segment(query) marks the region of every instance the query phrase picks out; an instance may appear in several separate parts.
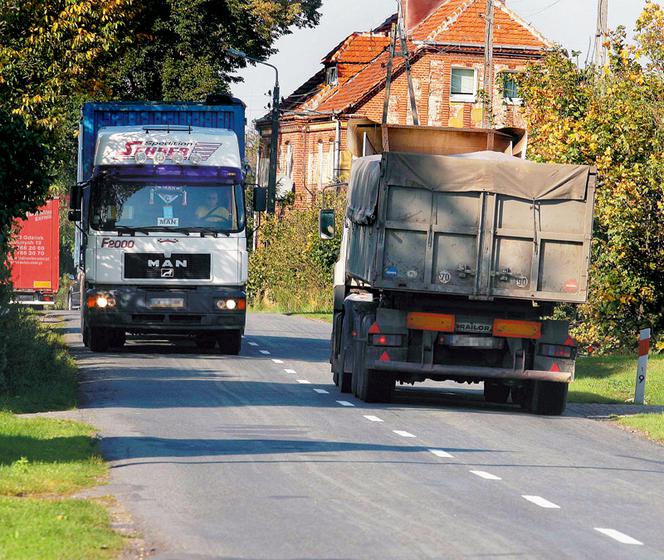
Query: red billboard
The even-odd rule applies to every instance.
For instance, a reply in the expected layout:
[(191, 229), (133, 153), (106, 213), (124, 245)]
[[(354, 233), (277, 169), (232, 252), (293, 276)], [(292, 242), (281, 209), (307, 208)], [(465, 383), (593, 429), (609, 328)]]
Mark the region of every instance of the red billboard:
[(59, 287), (59, 200), (50, 200), (35, 213), (31, 214), (24, 220), (17, 220), (17, 231), (12, 244), (14, 248), (13, 255), (9, 259), (11, 266), (11, 277), (15, 292), (40, 292), (44, 294), (55, 294)]

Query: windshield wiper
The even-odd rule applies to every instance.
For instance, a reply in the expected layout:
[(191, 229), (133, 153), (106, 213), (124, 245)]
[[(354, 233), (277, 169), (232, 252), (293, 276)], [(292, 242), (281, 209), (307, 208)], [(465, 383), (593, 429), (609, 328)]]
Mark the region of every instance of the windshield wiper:
[(220, 235), (223, 235), (229, 238), (230, 234), (229, 232), (221, 231), (217, 229), (206, 227), (190, 227), (188, 228), (184, 228), (188, 231), (192, 233), (199, 233), (203, 238), (207, 234), (211, 235), (216, 238)]
[(133, 236), (137, 233), (142, 233), (149, 236), (149, 228), (136, 227), (132, 227), (120, 225), (115, 225), (117, 226), (113, 226), (120, 234), (125, 233)]

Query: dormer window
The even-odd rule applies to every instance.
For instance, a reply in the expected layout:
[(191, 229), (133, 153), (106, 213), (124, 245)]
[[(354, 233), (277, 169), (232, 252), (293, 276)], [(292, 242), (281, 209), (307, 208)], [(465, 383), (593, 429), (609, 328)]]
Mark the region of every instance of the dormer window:
[(326, 75), (326, 83), (333, 86), (337, 84), (338, 82), (338, 72), (336, 64), (335, 66), (331, 66), (327, 68)]

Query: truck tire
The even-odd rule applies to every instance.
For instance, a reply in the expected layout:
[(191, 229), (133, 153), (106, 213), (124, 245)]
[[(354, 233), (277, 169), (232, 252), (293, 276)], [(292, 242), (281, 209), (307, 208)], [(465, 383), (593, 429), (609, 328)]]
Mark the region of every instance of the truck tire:
[(110, 340), (110, 347), (115, 348), (122, 348), (126, 341), (126, 335), (125, 331), (120, 330), (116, 330), (112, 332)]
[[(217, 340), (213, 337), (199, 336), (195, 338), (195, 344), (198, 349), (203, 350), (211, 350), (216, 346)], [(221, 347), (221, 341), (220, 344)]]
[(484, 397), (486, 402), (501, 404), (507, 403), (510, 392), (510, 386), (496, 381), (484, 381)]
[(221, 354), (229, 355), (239, 355), (241, 350), (242, 338), (242, 333), (239, 329), (234, 331), (227, 331), (223, 332), (218, 336), (217, 340)]
[(337, 385), (341, 393), (350, 393), (352, 389), (352, 372), (345, 371), (347, 368), (346, 363), (348, 359), (353, 357), (348, 357), (346, 352), (342, 351), (339, 362), (339, 370), (337, 376)]
[(355, 360), (353, 365), (352, 384), (353, 392), (357, 398), (365, 402), (391, 402), (392, 398), (392, 394), (395, 386), (395, 378), (392, 374), (368, 369), (366, 363), (366, 345), (362, 342), (356, 342)]
[(540, 415), (561, 415), (565, 410), (569, 386), (568, 383), (545, 381), (533, 381), (531, 387), (529, 398), (529, 408), (530, 412)]
[(92, 352), (104, 352), (108, 350), (110, 345), (110, 340), (103, 329), (99, 328), (88, 328), (88, 339), (89, 347)]

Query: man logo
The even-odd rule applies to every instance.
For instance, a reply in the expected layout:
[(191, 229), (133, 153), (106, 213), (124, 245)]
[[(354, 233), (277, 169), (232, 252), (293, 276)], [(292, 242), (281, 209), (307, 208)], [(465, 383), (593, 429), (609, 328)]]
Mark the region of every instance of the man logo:
[(167, 258), (162, 262), (158, 259), (148, 259), (147, 266), (150, 268), (167, 268), (171, 269), (180, 268), (188, 268), (188, 261), (184, 259), (175, 259), (175, 263), (173, 264), (172, 260)]
[(161, 278), (174, 278), (175, 269), (171, 268), (162, 268), (161, 271)]

